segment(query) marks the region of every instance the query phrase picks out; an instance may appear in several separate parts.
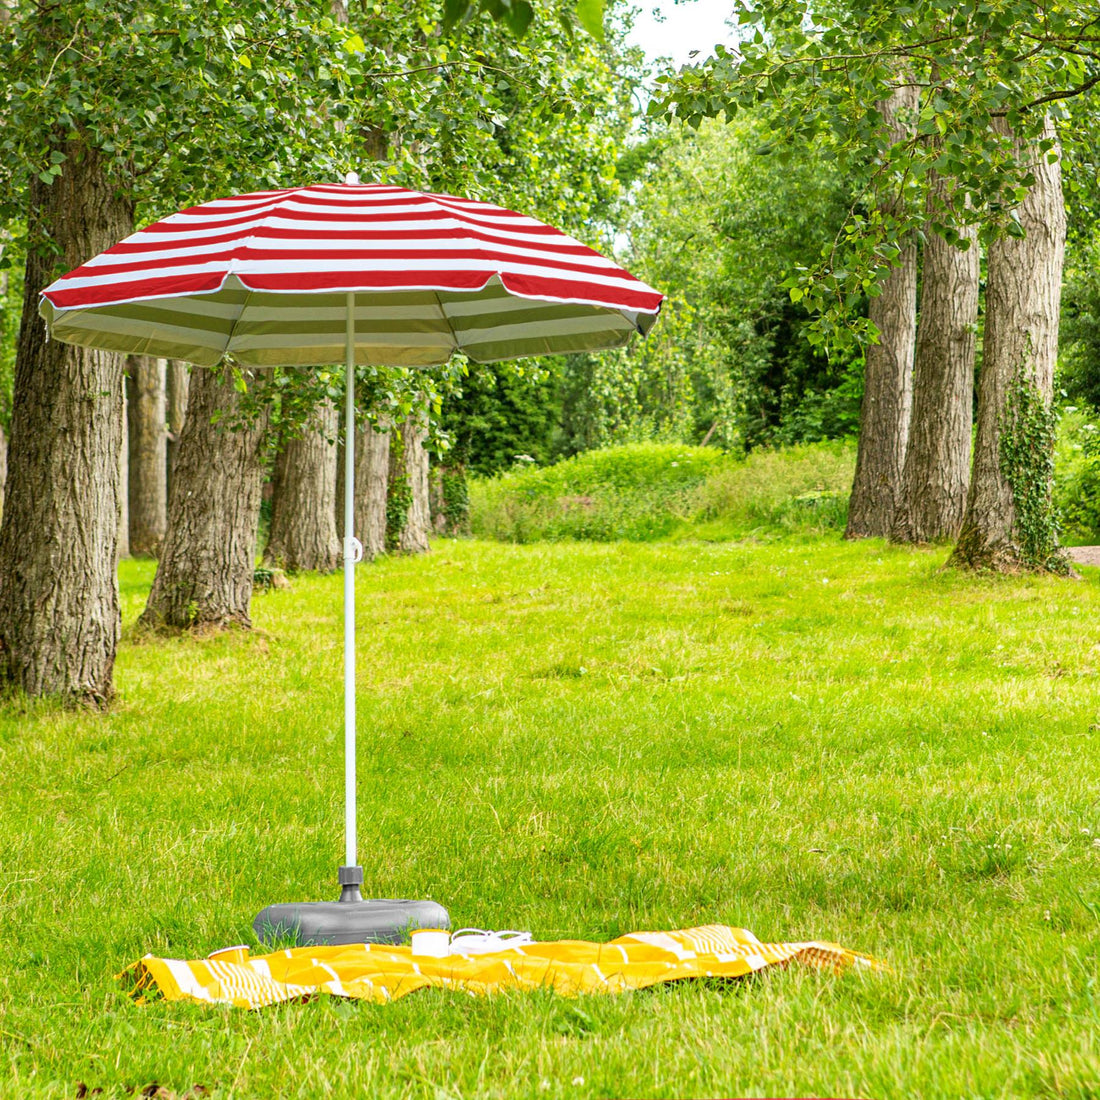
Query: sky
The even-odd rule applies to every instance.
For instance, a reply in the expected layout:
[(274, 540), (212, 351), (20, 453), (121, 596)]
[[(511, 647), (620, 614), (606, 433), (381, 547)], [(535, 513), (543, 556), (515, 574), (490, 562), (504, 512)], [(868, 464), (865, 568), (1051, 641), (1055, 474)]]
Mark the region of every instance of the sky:
[[(724, 22), (734, 10), (733, 0), (688, 0), (678, 4), (670, 0), (635, 0), (641, 9), (629, 39), (631, 43), (641, 46), (650, 59), (670, 56), (677, 66), (688, 63), (691, 50), (700, 50), (700, 60), (711, 53), (716, 42), (733, 43), (734, 35)], [(659, 21), (655, 11), (664, 16), (664, 22)]]

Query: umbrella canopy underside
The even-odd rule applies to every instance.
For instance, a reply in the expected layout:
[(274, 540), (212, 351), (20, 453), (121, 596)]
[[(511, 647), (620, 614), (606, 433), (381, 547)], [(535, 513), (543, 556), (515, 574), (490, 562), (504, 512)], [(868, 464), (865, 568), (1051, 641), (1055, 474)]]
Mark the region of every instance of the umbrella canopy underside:
[(444, 362), (457, 350), (480, 362), (621, 346), (636, 332), (647, 333), (659, 311), (662, 295), (583, 243), (531, 217), (485, 202), (383, 185), (318, 185), (218, 199), (181, 211), (135, 233), (54, 282), (43, 291), (40, 310), (57, 340), (106, 350), (184, 360), (211, 367), (228, 354), (246, 366), (306, 366), (345, 362), (349, 293), (355, 294), (355, 360), (362, 365), (430, 366)]
[[(304, 366), (336, 363), (345, 360), (347, 292), (283, 293), (251, 290), (231, 275), (217, 292), (59, 310), (45, 297), (41, 309), (53, 336), (66, 342), (132, 354), (179, 359), (201, 366), (214, 366), (227, 354), (244, 366)], [(355, 303), (355, 346), (358, 365), (432, 366), (445, 362), (458, 350), (480, 363), (537, 355), (587, 351), (624, 345), (634, 333), (649, 331), (656, 314), (522, 297), (511, 293), (495, 275), (479, 290), (358, 290)]]

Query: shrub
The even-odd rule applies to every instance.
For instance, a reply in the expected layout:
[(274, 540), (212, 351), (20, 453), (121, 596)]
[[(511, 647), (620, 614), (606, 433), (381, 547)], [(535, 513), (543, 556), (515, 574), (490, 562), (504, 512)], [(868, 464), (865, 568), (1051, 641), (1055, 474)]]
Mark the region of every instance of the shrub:
[(855, 445), (849, 441), (799, 445), (780, 449), (755, 451), (743, 462), (730, 464), (707, 480), (699, 494), (699, 519), (717, 521), (735, 531), (748, 533), (759, 530), (779, 532), (843, 528), (846, 524), (848, 498), (854, 473)]
[(855, 455), (851, 445), (835, 443), (797, 446), (780, 451), (756, 451), (746, 459), (735, 459), (713, 449), (660, 444), (635, 444), (586, 452), (551, 467), (522, 469), (471, 483), (470, 506), (471, 530), (478, 536), (517, 542), (570, 539), (647, 541), (677, 535), (728, 538), (772, 532), (833, 530), (844, 526)]
[(1055, 452), (1054, 502), (1062, 531), (1062, 542), (1068, 545), (1100, 543), (1100, 425), (1092, 411), (1071, 406), (1066, 409), (1058, 427)]
[(671, 444), (629, 444), (584, 452), (551, 466), (515, 470), (500, 477), (501, 482), (530, 497), (544, 496), (583, 495), (606, 490), (642, 490), (659, 488), (676, 489), (697, 485), (725, 461), (723, 454), (715, 449)]

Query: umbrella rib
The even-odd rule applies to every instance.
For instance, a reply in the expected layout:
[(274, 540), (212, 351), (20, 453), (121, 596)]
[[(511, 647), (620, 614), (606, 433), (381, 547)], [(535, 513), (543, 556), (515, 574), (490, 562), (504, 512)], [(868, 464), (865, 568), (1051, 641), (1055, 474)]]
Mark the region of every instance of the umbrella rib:
[(435, 298), (442, 318), (447, 325), (452, 337), (453, 345), (452, 354), (460, 349), (457, 333), (451, 320), (447, 314), (438, 289), (433, 289), (433, 294)]
[(245, 297), (237, 316), (232, 323), (223, 353), (223, 357), (229, 354), (229, 348), (236, 334), (238, 325), (240, 324), (244, 314), (249, 306), (251, 299), (255, 292), (236, 276), (231, 276), (237, 278), (237, 282), (245, 289), (246, 293)]

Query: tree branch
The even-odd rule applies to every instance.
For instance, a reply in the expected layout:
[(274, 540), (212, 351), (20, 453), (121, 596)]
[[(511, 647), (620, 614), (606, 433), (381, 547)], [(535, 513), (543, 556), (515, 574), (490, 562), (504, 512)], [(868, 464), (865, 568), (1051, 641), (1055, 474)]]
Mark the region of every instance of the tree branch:
[[(1075, 97), (1100, 84), (1100, 73), (1075, 88), (1052, 92), (1037, 98), (1023, 105), (1019, 110), (1026, 111), (1053, 101)], [(1009, 112), (996, 112), (993, 117), (1004, 117)]]

